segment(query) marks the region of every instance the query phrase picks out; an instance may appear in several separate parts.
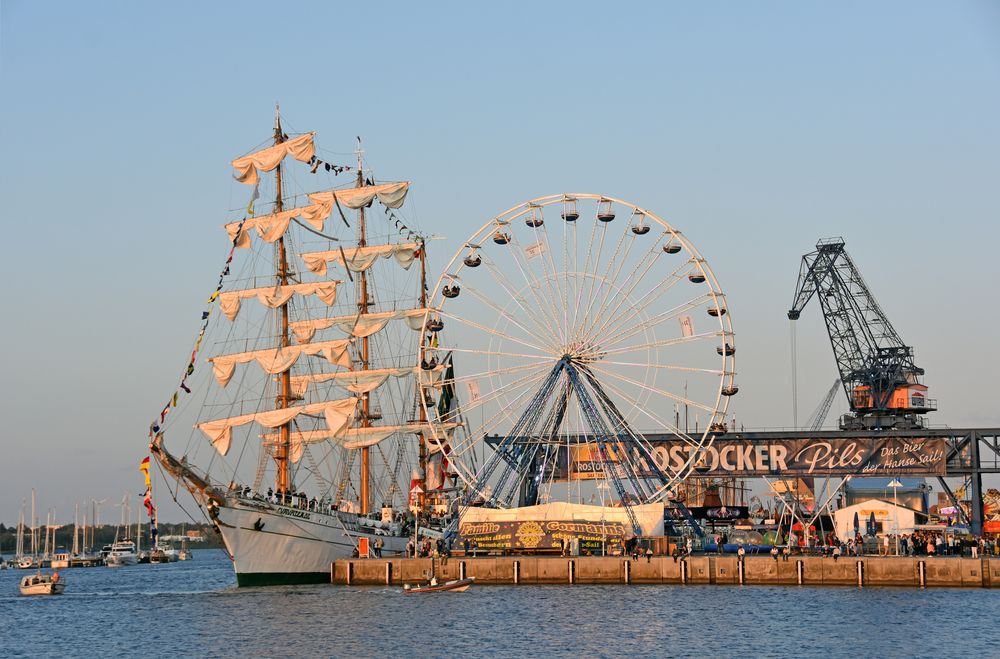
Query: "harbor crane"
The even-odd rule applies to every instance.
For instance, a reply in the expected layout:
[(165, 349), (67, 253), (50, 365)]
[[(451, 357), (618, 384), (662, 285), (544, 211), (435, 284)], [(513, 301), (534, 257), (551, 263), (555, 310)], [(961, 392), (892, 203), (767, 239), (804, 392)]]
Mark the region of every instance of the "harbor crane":
[(815, 294), (819, 299), (841, 380), (851, 411), (840, 419), (840, 429), (923, 428), (923, 414), (936, 409), (936, 401), (927, 398), (927, 388), (919, 381), (925, 372), (915, 364), (912, 347), (905, 345), (879, 305), (847, 252), (842, 237), (819, 240), (814, 251), (803, 256), (793, 303), (787, 315), (790, 320), (797, 320), (802, 310)]

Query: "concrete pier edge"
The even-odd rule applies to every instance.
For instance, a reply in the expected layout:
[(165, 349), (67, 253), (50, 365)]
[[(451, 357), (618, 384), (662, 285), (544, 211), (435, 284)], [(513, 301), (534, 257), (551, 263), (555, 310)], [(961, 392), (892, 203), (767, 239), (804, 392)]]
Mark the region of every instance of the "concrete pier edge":
[(795, 556), (788, 560), (775, 560), (769, 556), (746, 556), (741, 566), (737, 557), (728, 555), (695, 555), (678, 559), (662, 556), (642, 557), (634, 561), (626, 557), (538, 557), (532, 556), (494, 557), (343, 559), (331, 564), (331, 583), (338, 585), (397, 585), (426, 582), (433, 576), (439, 581), (475, 577), (476, 583), (489, 585), (600, 584), (638, 585), (649, 584), (689, 584), (883, 587), (961, 587), (1000, 588), (1000, 559), (947, 557), (845, 557)]

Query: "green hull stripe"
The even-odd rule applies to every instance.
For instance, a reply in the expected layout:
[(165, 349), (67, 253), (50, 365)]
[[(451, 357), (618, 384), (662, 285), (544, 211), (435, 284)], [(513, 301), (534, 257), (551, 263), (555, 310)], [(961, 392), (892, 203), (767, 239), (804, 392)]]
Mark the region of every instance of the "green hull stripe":
[(247, 587), (279, 585), (330, 583), (331, 577), (329, 572), (314, 572), (286, 573), (270, 572), (268, 573), (237, 573), (237, 586), (242, 587)]

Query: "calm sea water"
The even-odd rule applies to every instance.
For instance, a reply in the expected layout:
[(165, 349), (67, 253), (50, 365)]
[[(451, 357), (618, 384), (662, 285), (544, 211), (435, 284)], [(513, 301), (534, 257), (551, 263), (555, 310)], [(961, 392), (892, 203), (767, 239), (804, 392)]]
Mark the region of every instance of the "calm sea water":
[(238, 589), (223, 551), (195, 551), (195, 560), (164, 565), (63, 570), (68, 592), (59, 598), (23, 598), (16, 592), (20, 570), (0, 571), (0, 656), (54, 656), (385, 657), (490, 656), (517, 657), (590, 656), (831, 657), (1000, 656), (1000, 592), (975, 589), (873, 589), (797, 587), (567, 586), (475, 587), (468, 592), (404, 596), (399, 588), (311, 586)]

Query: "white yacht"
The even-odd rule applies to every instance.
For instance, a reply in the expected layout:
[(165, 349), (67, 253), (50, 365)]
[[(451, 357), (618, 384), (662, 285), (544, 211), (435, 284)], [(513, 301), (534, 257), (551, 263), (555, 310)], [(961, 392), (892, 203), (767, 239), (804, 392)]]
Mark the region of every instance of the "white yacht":
[(113, 543), (105, 559), (106, 565), (110, 567), (119, 567), (129, 565), (134, 565), (138, 563), (138, 555), (136, 550), (135, 543), (131, 540), (121, 540)]

